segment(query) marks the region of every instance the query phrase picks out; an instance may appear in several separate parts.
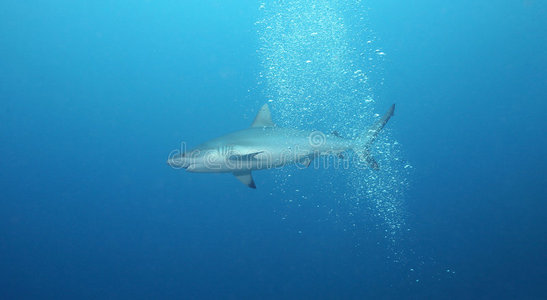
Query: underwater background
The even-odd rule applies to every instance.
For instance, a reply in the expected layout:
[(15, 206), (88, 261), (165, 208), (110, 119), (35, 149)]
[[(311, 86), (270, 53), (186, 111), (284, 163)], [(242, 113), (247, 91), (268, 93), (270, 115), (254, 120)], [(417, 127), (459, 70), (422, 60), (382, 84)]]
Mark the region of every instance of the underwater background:
[[(39, 1), (5, 0), (0, 3), (0, 299), (48, 298), (53, 299), (258, 299), (547, 299), (547, 120), (547, 2), (538, 0), (461, 1), (325, 0), (249, 1), (193, 0), (75, 1), (61, 0)], [(280, 126), (339, 133), (348, 139), (358, 136), (395, 102), (398, 108), (372, 149), (381, 170), (289, 167), (252, 173), (258, 188), (251, 190), (228, 174), (191, 174), (165, 165), (169, 153), (183, 144), (191, 147), (216, 136), (248, 127), (263, 103), (270, 103), (273, 119)]]

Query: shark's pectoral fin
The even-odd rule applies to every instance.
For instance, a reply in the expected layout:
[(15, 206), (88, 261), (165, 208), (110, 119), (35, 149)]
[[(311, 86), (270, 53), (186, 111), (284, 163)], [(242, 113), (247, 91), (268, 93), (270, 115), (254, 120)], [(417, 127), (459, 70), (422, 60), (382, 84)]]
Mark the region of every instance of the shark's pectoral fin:
[(255, 158), (255, 156), (265, 151), (257, 151), (259, 152), (255, 152), (242, 155), (238, 154), (236, 154), (229, 156), (230, 161), (231, 160), (242, 161), (249, 161)]
[(252, 177), (252, 175), (250, 171), (242, 171), (238, 172), (235, 172), (233, 173), (236, 178), (241, 182), (251, 188), (256, 189), (256, 186), (254, 181)]

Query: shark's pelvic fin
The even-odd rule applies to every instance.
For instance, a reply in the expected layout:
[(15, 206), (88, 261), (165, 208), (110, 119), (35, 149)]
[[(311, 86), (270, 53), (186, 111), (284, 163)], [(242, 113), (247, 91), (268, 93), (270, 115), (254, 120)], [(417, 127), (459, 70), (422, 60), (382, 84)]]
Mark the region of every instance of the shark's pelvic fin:
[(318, 156), (318, 153), (311, 153), (313, 154), (306, 155), (300, 158), (298, 161), (299, 164), (306, 168), (309, 167), (309, 166), (314, 159)]
[(251, 126), (252, 127), (272, 127), (276, 125), (272, 122), (271, 115), (268, 104), (264, 104), (259, 111), (256, 116)]
[(312, 161), (313, 160), (313, 156), (306, 156), (302, 158), (299, 161), (299, 162), (304, 168), (308, 168)]
[(233, 173), (236, 178), (241, 182), (251, 188), (256, 189), (256, 186), (254, 181), (252, 177), (252, 175), (250, 171), (239, 171)]

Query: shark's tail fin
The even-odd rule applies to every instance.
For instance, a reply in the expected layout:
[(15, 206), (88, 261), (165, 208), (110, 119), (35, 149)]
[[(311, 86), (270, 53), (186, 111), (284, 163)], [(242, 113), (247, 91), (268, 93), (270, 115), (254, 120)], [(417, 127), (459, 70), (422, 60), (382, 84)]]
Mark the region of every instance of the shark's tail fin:
[(360, 158), (361, 161), (364, 162), (373, 169), (378, 170), (379, 168), (378, 164), (375, 160), (370, 153), (370, 148), (376, 139), (379, 133), (385, 125), (394, 114), (395, 104), (393, 104), (388, 111), (363, 134), (358, 140), (357, 146), (358, 144), (359, 149), (355, 149)]

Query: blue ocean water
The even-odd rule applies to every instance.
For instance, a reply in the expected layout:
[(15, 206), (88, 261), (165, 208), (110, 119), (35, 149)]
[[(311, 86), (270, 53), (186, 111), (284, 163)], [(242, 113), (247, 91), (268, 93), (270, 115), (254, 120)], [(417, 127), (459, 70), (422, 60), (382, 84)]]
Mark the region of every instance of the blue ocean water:
[[(26, 1), (4, 0), (0, 5), (0, 293), (2, 299), (80, 298), (273, 299), (543, 299), (547, 297), (547, 244), (546, 197), (547, 3), (538, 0), (464, 1), (295, 0), (287, 1)], [(349, 138), (358, 135), (394, 102), (397, 110), (372, 150), (381, 170), (295, 168), (254, 172), (257, 190), (248, 189), (229, 174), (191, 174), (165, 165), (169, 152), (184, 143), (191, 147), (213, 137), (249, 126), (261, 105), (270, 102), (274, 121), (280, 126), (337, 132)]]

